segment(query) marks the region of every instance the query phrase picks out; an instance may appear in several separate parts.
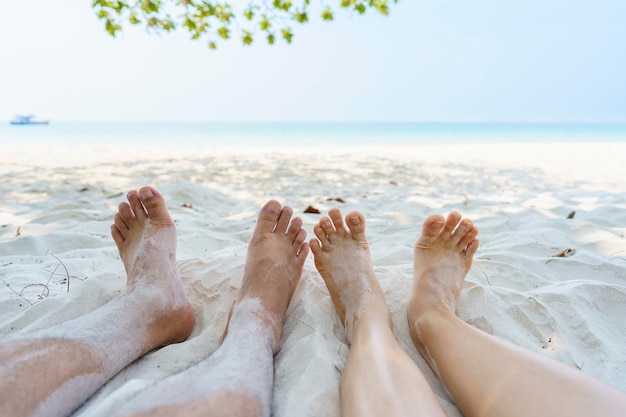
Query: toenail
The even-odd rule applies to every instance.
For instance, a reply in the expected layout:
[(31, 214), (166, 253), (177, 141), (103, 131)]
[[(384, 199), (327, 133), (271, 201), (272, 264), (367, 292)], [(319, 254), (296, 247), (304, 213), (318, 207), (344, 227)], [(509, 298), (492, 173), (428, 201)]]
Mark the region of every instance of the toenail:
[(360, 224), (360, 218), (358, 216), (354, 216), (350, 218), (351, 223), (356, 226)]
[(151, 197), (153, 195), (151, 190), (148, 188), (142, 188), (139, 192), (140, 197), (144, 199)]

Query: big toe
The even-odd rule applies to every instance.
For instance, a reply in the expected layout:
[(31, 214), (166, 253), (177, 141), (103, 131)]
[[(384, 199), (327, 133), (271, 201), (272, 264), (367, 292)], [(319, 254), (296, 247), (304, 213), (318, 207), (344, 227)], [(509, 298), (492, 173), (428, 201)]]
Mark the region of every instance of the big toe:
[(281, 214), (281, 205), (278, 201), (274, 200), (270, 200), (262, 207), (259, 213), (256, 227), (255, 232), (265, 233), (269, 233), (273, 232), (275, 228), (279, 218)]
[(353, 238), (357, 240), (366, 240), (365, 225), (365, 219), (362, 213), (356, 211), (349, 213), (346, 217), (346, 222)]
[(159, 222), (171, 222), (171, 219), (167, 210), (164, 197), (155, 189), (153, 187), (145, 186), (138, 191), (138, 196), (146, 210), (149, 218), (154, 221)]
[(417, 246), (429, 246), (435, 243), (439, 237), (445, 223), (445, 219), (443, 216), (436, 214), (428, 217), (424, 222), (422, 228), (422, 232), (417, 242)]

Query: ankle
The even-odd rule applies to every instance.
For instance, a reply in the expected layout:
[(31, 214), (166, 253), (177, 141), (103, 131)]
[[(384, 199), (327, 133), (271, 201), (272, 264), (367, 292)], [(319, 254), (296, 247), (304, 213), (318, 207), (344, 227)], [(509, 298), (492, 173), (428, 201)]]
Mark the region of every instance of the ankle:
[(457, 319), (455, 314), (450, 309), (450, 307), (442, 303), (434, 303), (427, 305), (414, 304), (412, 300), (409, 304), (407, 311), (407, 316), (412, 337), (414, 341), (419, 340), (420, 344), (426, 344), (427, 338), (435, 332), (440, 331), (445, 327), (445, 323), (452, 318)]
[(390, 313), (386, 306), (369, 306), (355, 321), (350, 330), (348, 326), (346, 326), (346, 332), (348, 339), (351, 344), (356, 341), (376, 339), (390, 335), (393, 336), (393, 327)]
[(245, 298), (236, 301), (231, 308), (229, 319), (223, 337), (223, 342), (230, 336), (246, 339), (255, 344), (267, 344), (271, 349), (274, 355), (279, 351), (282, 344), (283, 330), (282, 315), (268, 311), (263, 305), (260, 299), (254, 297), (252, 298)]
[(193, 330), (195, 323), (195, 315), (190, 304), (188, 302), (184, 305), (167, 310), (162, 310), (158, 313), (160, 317), (150, 325), (149, 330), (151, 342), (150, 343), (152, 348), (185, 341), (189, 336)]
[(427, 303), (411, 300), (409, 303), (407, 312), (410, 321), (423, 323), (423, 325), (427, 325), (433, 321), (437, 321), (443, 317), (451, 315), (455, 317), (455, 313), (451, 307), (445, 302), (431, 302)]

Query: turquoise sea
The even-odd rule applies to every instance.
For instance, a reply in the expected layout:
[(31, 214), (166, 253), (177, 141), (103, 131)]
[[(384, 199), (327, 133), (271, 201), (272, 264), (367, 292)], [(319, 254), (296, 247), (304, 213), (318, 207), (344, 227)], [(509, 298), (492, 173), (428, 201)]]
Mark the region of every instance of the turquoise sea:
[(146, 145), (217, 146), (272, 146), (389, 145), (479, 143), (537, 143), (626, 142), (626, 123), (364, 123), (326, 122), (320, 123), (304, 122), (300, 123), (286, 122), (122, 122), (54, 122), (48, 125), (14, 126), (4, 123), (0, 125), (0, 144), (116, 145)]

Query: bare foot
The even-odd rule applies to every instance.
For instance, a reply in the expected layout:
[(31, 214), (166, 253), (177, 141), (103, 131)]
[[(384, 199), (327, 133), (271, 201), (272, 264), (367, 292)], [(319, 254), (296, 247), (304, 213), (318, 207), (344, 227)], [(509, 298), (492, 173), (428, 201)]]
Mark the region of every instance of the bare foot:
[(480, 243), (476, 238), (478, 234), (478, 230), (470, 219), (462, 219), (459, 213), (453, 212), (448, 215), (447, 219), (440, 215), (434, 215), (427, 218), (423, 225), (422, 232), (415, 245), (414, 252), (414, 276), (413, 295), (408, 307), (408, 319), (412, 338), (416, 346), (434, 369), (434, 363), (422, 338), (420, 328), (421, 320), (427, 320), (430, 313), (436, 314), (442, 311), (447, 311), (454, 314), (464, 279), (470, 269), (474, 255)]
[(318, 239), (312, 239), (310, 244), (314, 257), (315, 265), (325, 282), (335, 307), (344, 325), (349, 343), (352, 342), (355, 331), (359, 323), (368, 319), (377, 320), (387, 326), (391, 327), (391, 321), (381, 288), (373, 270), (369, 248), (365, 232), (365, 220), (362, 214), (358, 212), (351, 212), (346, 217), (347, 231), (339, 208), (330, 209), (327, 217), (322, 218), (314, 228), (314, 232)]
[(272, 200), (263, 206), (259, 214), (256, 226), (248, 247), (245, 269), (241, 287), (231, 311), (224, 337), (232, 323), (231, 319), (236, 311), (250, 307), (243, 307), (247, 302), (256, 300), (260, 302), (259, 308), (253, 308), (255, 314), (272, 329), (273, 340), (271, 342), (274, 354), (279, 350), (282, 340), (283, 319), (301, 275), (309, 249), (308, 243), (305, 242), (306, 232), (302, 227), (302, 220), (297, 217), (291, 220), (293, 210), (287, 206), (281, 207), (279, 202)]
[(177, 343), (186, 339), (192, 331), (194, 324), (193, 311), (184, 291), (176, 262), (176, 246), (177, 240), (175, 226), (168, 213), (164, 198), (153, 187), (144, 187), (137, 191), (130, 191), (127, 196), (128, 202), (120, 203), (110, 232), (117, 246), (127, 273), (127, 286), (125, 296), (136, 294), (143, 298), (142, 304), (155, 319), (149, 328), (151, 348), (171, 343)]

